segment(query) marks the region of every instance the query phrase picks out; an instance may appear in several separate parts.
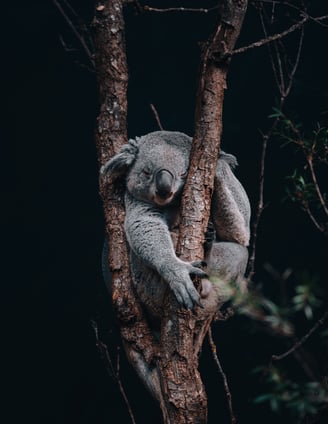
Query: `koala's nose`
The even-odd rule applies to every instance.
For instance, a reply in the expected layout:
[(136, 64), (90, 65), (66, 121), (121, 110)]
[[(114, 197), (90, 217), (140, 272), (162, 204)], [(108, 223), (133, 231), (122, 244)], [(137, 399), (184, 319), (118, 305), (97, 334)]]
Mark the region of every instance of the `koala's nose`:
[(161, 197), (161, 198), (166, 199), (172, 195), (172, 190), (173, 176), (171, 172), (165, 169), (160, 169), (156, 174), (155, 180), (156, 184), (156, 194)]

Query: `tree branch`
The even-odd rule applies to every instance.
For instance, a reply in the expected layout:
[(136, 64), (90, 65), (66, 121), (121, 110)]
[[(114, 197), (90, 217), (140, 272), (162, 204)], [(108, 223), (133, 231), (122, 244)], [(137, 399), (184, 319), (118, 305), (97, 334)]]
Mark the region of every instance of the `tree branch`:
[(322, 20), (328, 19), (328, 15), (325, 15), (317, 17), (313, 17), (307, 14), (303, 11), (300, 12), (304, 15), (300, 21), (294, 24), (284, 31), (279, 33), (268, 36), (249, 45), (234, 50), (229, 53), (230, 56), (243, 53), (251, 49), (263, 46), (276, 40), (282, 39), (291, 33), (300, 28), (304, 26), (304, 24), (310, 20), (320, 24)]
[(320, 203), (326, 216), (328, 217), (328, 208), (325, 201), (320, 189), (320, 188), (316, 175), (314, 168), (312, 155), (306, 155), (307, 162), (309, 166), (310, 170), (311, 177)]
[[(55, 6), (59, 11), (67, 23), (73, 33), (77, 39), (80, 43), (82, 47), (85, 52), (88, 59), (93, 69), (95, 68), (95, 62), (93, 54), (89, 48), (84, 38), (77, 29), (60, 4), (57, 0), (52, 0)], [(70, 5), (66, 4), (69, 8), (74, 14), (76, 16), (75, 12)]]
[(224, 388), (227, 400), (230, 417), (231, 424), (235, 424), (236, 423), (236, 419), (233, 412), (232, 403), (232, 398), (227, 379), (226, 375), (222, 367), (218, 357), (217, 355), (217, 351), (216, 346), (213, 339), (211, 328), (209, 328), (208, 333), (208, 337), (210, 345), (212, 351), (212, 355), (220, 374), (223, 380)]
[[(209, 217), (211, 200), (222, 129), (222, 109), (229, 59), (226, 55), (227, 51), (232, 50), (240, 31), (248, 1), (227, 0), (221, 3), (220, 18), (216, 28), (203, 53), (196, 108), (194, 137), (190, 157), (189, 171), (182, 199), (181, 220), (177, 250), (179, 256), (186, 261), (192, 261), (203, 258), (203, 243)], [(161, 332), (161, 353), (159, 361), (164, 398), (167, 405), (173, 404), (176, 408), (167, 410), (171, 423), (205, 423), (207, 419), (207, 401), (205, 391), (197, 368), (198, 364), (197, 355), (210, 324), (218, 312), (219, 305), (217, 300), (207, 303), (203, 301), (204, 309), (198, 308), (193, 312), (178, 309), (178, 304), (169, 291), (165, 303)]]
[(220, 6), (216, 6), (211, 8), (187, 8), (183, 7), (161, 8), (156, 8), (145, 5), (144, 7), (143, 5), (143, 10), (149, 12), (163, 13), (176, 12), (183, 12), (204, 13), (208, 13), (212, 11), (217, 10)]
[(326, 311), (323, 315), (308, 332), (287, 351), (285, 353), (278, 355), (272, 355), (271, 360), (274, 361), (278, 361), (283, 359), (290, 355), (292, 353), (293, 353), (303, 345), (307, 340), (318, 328), (324, 324), (328, 317), (328, 311)]
[[(124, 0), (105, 0), (96, 3), (93, 25), (96, 50), (96, 66), (99, 90), (100, 112), (97, 121), (95, 137), (100, 167), (111, 157), (118, 152), (122, 145), (127, 142), (127, 86), (128, 78), (125, 48), (125, 28), (123, 16)], [(122, 196), (122, 187), (116, 187), (104, 178), (99, 181), (100, 191), (103, 201), (106, 229), (109, 242), (109, 266), (112, 277), (112, 298), (119, 322), (121, 334), (126, 353), (130, 361), (135, 367), (146, 384), (148, 377), (152, 375), (154, 364), (158, 349), (158, 344), (149, 328), (143, 313), (142, 308), (135, 296), (132, 288), (127, 245), (125, 237), (124, 226), (125, 213)]]
[[(255, 273), (255, 263), (257, 239), (258, 228), (264, 208), (264, 188), (265, 166), (267, 147), (269, 141), (281, 118), (278, 115), (274, 120), (266, 134), (262, 134), (262, 147), (260, 164), (259, 187), (259, 197), (256, 208), (255, 217), (252, 224), (252, 237), (250, 247), (250, 255), (247, 274), (247, 278), (251, 280)], [(280, 100), (279, 109), (282, 109), (291, 90), (297, 68), (299, 64), (301, 51), (303, 45), (304, 33), (304, 26), (302, 28), (297, 51), (291, 73), (285, 78), (281, 64), (281, 60), (279, 51), (276, 47), (275, 51), (279, 68), (279, 76), (276, 68), (272, 50), (269, 44), (268, 47), (273, 72), (279, 93), (280, 93)], [(259, 13), (264, 34), (266, 35), (267, 33), (262, 13)]]
[(233, 55), (240, 54), (245, 52), (251, 49), (265, 45), (273, 41), (278, 40), (284, 37), (298, 29), (302, 27), (310, 18), (307, 14), (301, 20), (290, 27), (284, 31), (280, 33), (269, 36), (251, 44), (247, 46), (234, 50), (229, 54)]
[[(142, 309), (132, 290), (127, 246), (123, 227), (124, 211), (122, 200), (122, 189), (101, 178), (100, 190), (104, 203), (106, 230), (109, 236), (109, 262), (112, 275), (112, 299), (117, 312), (124, 348), (130, 361), (145, 384), (159, 401), (165, 423), (192, 423), (205, 424), (207, 419), (207, 403), (206, 394), (198, 370), (198, 354), (211, 321), (218, 313), (218, 299), (204, 301), (204, 309), (197, 308), (194, 312), (179, 309), (175, 298), (169, 290), (165, 301), (161, 327), (160, 344), (153, 336), (142, 313)], [(229, 59), (226, 55), (226, 51), (232, 50), (239, 34), (247, 6), (247, 0), (225, 0), (222, 4), (220, 19), (215, 32), (203, 54), (196, 115), (195, 132), (190, 161), (189, 174), (183, 198), (179, 243), (179, 255), (188, 261), (203, 257), (203, 242), (210, 211), (210, 203), (222, 129), (222, 107)], [(123, 0), (97, 1), (93, 26), (95, 30), (97, 75), (99, 84), (100, 112), (97, 123), (96, 141), (100, 166), (104, 164), (127, 141), (126, 126), (126, 108), (127, 71), (124, 41)]]
[(104, 362), (107, 371), (110, 377), (114, 379), (119, 388), (121, 394), (128, 410), (131, 420), (132, 424), (136, 424), (136, 422), (129, 402), (122, 383), (120, 377), (120, 371), (119, 350), (117, 356), (117, 365), (116, 372), (114, 371), (114, 367), (111, 359), (109, 354), (107, 346), (100, 340), (99, 336), (98, 327), (96, 321), (92, 320), (91, 322), (95, 335), (97, 348)]
[(319, 231), (324, 234), (325, 234), (325, 227), (317, 221), (317, 220), (312, 213), (312, 212), (308, 206), (303, 206), (305, 211), (314, 225), (317, 229)]
[(160, 130), (163, 130), (164, 129), (161, 122), (159, 115), (154, 105), (152, 104), (150, 104), (150, 107), (153, 113), (158, 126)]

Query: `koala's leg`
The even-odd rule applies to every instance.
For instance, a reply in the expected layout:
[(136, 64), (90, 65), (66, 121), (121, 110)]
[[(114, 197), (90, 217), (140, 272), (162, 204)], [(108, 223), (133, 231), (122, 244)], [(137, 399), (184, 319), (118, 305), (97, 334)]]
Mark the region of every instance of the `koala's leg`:
[[(205, 257), (206, 267), (206, 271), (210, 278), (215, 277), (224, 282), (236, 284), (242, 292), (246, 290), (246, 283), (243, 277), (245, 273), (248, 260), (248, 251), (246, 247), (232, 242), (214, 242), (208, 250)], [(201, 296), (206, 297), (209, 295), (213, 287), (209, 280), (205, 279), (202, 282), (202, 289)]]
[(246, 269), (248, 258), (248, 249), (244, 246), (231, 242), (215, 242), (209, 250), (205, 258), (207, 274), (211, 277), (217, 277), (227, 282), (236, 281), (239, 277), (243, 277)]
[(218, 239), (224, 241), (229, 241), (237, 243), (244, 246), (248, 246), (250, 234), (249, 226), (250, 218), (250, 204), (246, 193), (243, 187), (233, 173), (229, 164), (224, 158), (235, 158), (231, 155), (223, 154), (222, 157), (218, 160), (213, 197), (212, 198), (212, 218)]

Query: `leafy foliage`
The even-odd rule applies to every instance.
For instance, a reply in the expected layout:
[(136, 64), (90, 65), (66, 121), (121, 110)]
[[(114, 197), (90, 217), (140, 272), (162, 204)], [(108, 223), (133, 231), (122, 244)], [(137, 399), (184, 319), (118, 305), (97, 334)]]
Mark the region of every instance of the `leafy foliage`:
[[(281, 274), (268, 263), (264, 267), (272, 281), (280, 283), (272, 286), (280, 288), (277, 294), (270, 294), (270, 299), (266, 297), (258, 287), (243, 296), (236, 290), (231, 298), (237, 312), (252, 319), (255, 325), (277, 338), (281, 339), (290, 349), (283, 354), (271, 358), (277, 362), (257, 367), (252, 371), (261, 380), (261, 391), (254, 399), (254, 404), (267, 404), (274, 413), (280, 416), (287, 415), (292, 422), (306, 422), (308, 417), (317, 415), (320, 411), (328, 408), (328, 387), (326, 374), (327, 362), (321, 359), (328, 356), (328, 329), (323, 329), (320, 333), (318, 329), (325, 321), (319, 318), (326, 303), (326, 293), (322, 286), (319, 275), (309, 271), (295, 272), (289, 269)], [(274, 136), (284, 148), (288, 146), (293, 156), (300, 157), (299, 164), (290, 176), (286, 177), (286, 187), (287, 199), (303, 210), (323, 236), (328, 236), (328, 196), (323, 183), (327, 182), (328, 148), (328, 127), (318, 125), (308, 132), (303, 129), (301, 124), (295, 123), (276, 107), (270, 117), (278, 121), (274, 131)], [(300, 375), (289, 368), (283, 360), (291, 354), (304, 373)], [(318, 334), (315, 341), (315, 347), (311, 349), (305, 343), (316, 330)], [(297, 337), (297, 333), (302, 335), (301, 343)], [(304, 323), (309, 329), (304, 334)], [(323, 316), (327, 319), (327, 311)], [(281, 292), (283, 286), (283, 298)]]
[(305, 315), (308, 320), (313, 319), (314, 314), (314, 310), (322, 305), (322, 302), (320, 298), (320, 290), (317, 284), (317, 280), (318, 280), (316, 276), (312, 276), (306, 273), (302, 276), (304, 279), (295, 289), (295, 295), (291, 298), (294, 312), (303, 311)]
[(328, 127), (317, 124), (315, 128), (308, 132), (303, 130), (301, 124), (296, 124), (284, 114), (281, 110), (274, 108), (274, 113), (269, 116), (280, 120), (275, 133), (276, 137), (283, 147), (289, 145), (293, 145), (293, 154), (301, 154), (301, 160), (300, 164), (290, 176), (286, 177), (287, 181), (286, 191), (288, 199), (302, 208), (308, 215), (311, 220), (319, 231), (326, 235), (328, 234), (328, 198), (327, 194), (322, 187), (327, 180), (328, 176)]
[(278, 413), (288, 413), (292, 419), (295, 417), (299, 420), (303, 418), (307, 415), (313, 415), (317, 413), (321, 407), (328, 402), (328, 392), (327, 388), (324, 384), (314, 381), (302, 383), (296, 383), (290, 380), (276, 367), (259, 367), (254, 371), (264, 376), (264, 385), (267, 391), (259, 395), (254, 399), (254, 403), (259, 404), (259, 403), (268, 402), (272, 411)]
[[(294, 276), (292, 270), (287, 270), (278, 278), (287, 285), (292, 285), (293, 276), (297, 282), (291, 289), (287, 302), (275, 302), (263, 295), (258, 287), (247, 292), (239, 289), (235, 284), (231, 284), (225, 291), (225, 295), (230, 294), (230, 299), (237, 313), (250, 318), (257, 329), (268, 333), (272, 336), (281, 339), (289, 346), (296, 343), (297, 323), (305, 318), (311, 326), (316, 322), (316, 317), (320, 313), (323, 302), (323, 294), (318, 283), (318, 277), (307, 272)], [(299, 422), (306, 417), (317, 414), (322, 408), (328, 408), (328, 387), (326, 379), (322, 378), (318, 381), (313, 380), (311, 372), (296, 378), (282, 360), (276, 367), (271, 364), (257, 367), (253, 370), (253, 374), (259, 379), (261, 391), (254, 399), (255, 404), (267, 403), (274, 414), (288, 416), (295, 422)], [(320, 334), (319, 340), (320, 352), (327, 354), (328, 342), (328, 330), (324, 329)], [(311, 361), (305, 365), (308, 354), (304, 355), (293, 355), (301, 367), (311, 367)], [(267, 269), (272, 271), (272, 267), (267, 265)], [(276, 270), (272, 275), (277, 278)]]

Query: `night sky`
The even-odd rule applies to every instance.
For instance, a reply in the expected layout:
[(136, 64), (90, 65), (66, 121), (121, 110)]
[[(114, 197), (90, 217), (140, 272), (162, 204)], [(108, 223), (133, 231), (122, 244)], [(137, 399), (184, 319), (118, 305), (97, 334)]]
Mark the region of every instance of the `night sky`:
[[(116, 331), (111, 322), (110, 301), (102, 280), (100, 260), (103, 240), (103, 213), (98, 191), (98, 168), (93, 135), (98, 108), (95, 75), (88, 67), (88, 60), (70, 29), (51, 1), (17, 1), (2, 7), (3, 33), (1, 40), (1, 96), (3, 108), (0, 132), (1, 141), (2, 205), (4, 212), (2, 246), (5, 256), (1, 281), (4, 316), (3, 344), (6, 358), (2, 361), (8, 411), (3, 423), (28, 422), (50, 424), (100, 424), (112, 422), (130, 422), (118, 389), (107, 374), (96, 347), (91, 318), (98, 322), (116, 360)], [(127, 49), (129, 65), (129, 137), (137, 136), (158, 129), (149, 105), (155, 104), (165, 129), (192, 133), (199, 55), (199, 42), (206, 40), (214, 24), (213, 15), (177, 14), (137, 14), (131, 6), (127, 13)], [(244, 185), (254, 208), (257, 197), (261, 133), (271, 124), (268, 119), (277, 96), (266, 47), (233, 58), (229, 73), (224, 112), (223, 149), (237, 156), (240, 164), (237, 174)], [(282, 149), (278, 143), (270, 143), (268, 153), (265, 200), (269, 205), (264, 213), (260, 228), (257, 261), (257, 281), (265, 281), (264, 263), (269, 262), (281, 272), (289, 266), (297, 272), (313, 270), (323, 278), (328, 255), (327, 245), (298, 208), (280, 200), (284, 197), (285, 176), (292, 173), (298, 159), (287, 149)], [(255, 390), (249, 372), (259, 359), (257, 344), (266, 345), (268, 358), (273, 348), (268, 335), (248, 335), (238, 327), (237, 321), (216, 326), (220, 355), (231, 384), (236, 411), (241, 423), (270, 421), (270, 412), (264, 408), (251, 409), (249, 401)], [(303, 54), (287, 108), (295, 117), (309, 127), (320, 119), (327, 118), (328, 68), (325, 51), (328, 41), (328, 29), (310, 23), (306, 28)], [(122, 379), (139, 423), (157, 423), (161, 414), (122, 357)], [(211, 420), (215, 420), (226, 409), (220, 380), (207, 365), (211, 355), (206, 347), (200, 363), (208, 382)], [(245, 45), (262, 37), (259, 20), (254, 8), (249, 9), (239, 43)], [(71, 1), (82, 20), (88, 23), (92, 21), (93, 1)], [(319, 1), (313, 1), (313, 15), (328, 13)], [(292, 36), (289, 41), (291, 50), (296, 40)]]

